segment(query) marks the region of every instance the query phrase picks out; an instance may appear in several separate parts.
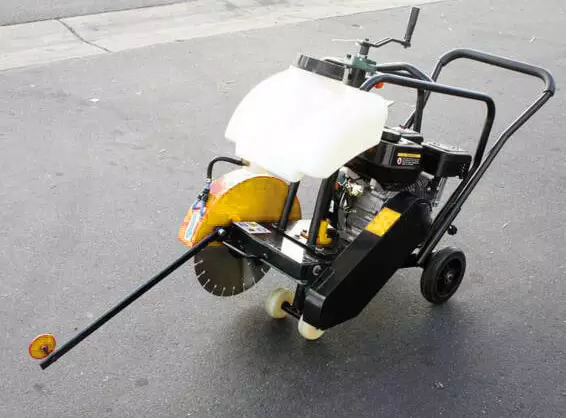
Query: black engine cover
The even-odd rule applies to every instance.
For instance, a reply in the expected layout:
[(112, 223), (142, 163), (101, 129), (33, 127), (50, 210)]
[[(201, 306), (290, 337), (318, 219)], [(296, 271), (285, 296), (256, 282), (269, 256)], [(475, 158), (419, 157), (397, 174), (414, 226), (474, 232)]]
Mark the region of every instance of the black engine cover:
[(375, 146), (360, 154), (346, 164), (346, 166), (361, 175), (375, 179), (385, 190), (398, 190), (415, 182), (421, 170), (421, 160), (423, 147), (417, 143), (399, 136), (395, 142), (388, 139), (383, 139)]

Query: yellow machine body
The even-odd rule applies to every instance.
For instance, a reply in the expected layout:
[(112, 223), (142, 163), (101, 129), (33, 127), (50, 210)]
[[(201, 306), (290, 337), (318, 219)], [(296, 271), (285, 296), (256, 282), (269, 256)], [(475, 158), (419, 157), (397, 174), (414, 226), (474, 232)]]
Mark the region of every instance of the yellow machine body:
[[(209, 195), (204, 211), (197, 207), (189, 209), (179, 230), (178, 237), (181, 242), (190, 248), (212, 232), (217, 227), (228, 226), (233, 222), (277, 222), (281, 216), (288, 191), (288, 185), (285, 181), (269, 175), (254, 173), (246, 169), (239, 169), (230, 172), (218, 178), (211, 183)], [(299, 201), (296, 197), (288, 220), (297, 220), (301, 218), (301, 209)]]

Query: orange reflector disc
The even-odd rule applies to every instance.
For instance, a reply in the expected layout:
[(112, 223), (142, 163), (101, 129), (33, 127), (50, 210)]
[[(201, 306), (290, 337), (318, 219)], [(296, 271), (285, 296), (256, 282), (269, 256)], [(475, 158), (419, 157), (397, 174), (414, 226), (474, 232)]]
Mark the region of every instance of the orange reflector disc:
[(28, 351), (31, 357), (35, 359), (41, 359), (46, 358), (49, 354), (55, 350), (56, 345), (56, 341), (53, 335), (49, 334), (41, 334), (34, 338), (28, 347)]
[(378, 82), (374, 87), (374, 88), (379, 89), (383, 88), (385, 83), (383, 82)]

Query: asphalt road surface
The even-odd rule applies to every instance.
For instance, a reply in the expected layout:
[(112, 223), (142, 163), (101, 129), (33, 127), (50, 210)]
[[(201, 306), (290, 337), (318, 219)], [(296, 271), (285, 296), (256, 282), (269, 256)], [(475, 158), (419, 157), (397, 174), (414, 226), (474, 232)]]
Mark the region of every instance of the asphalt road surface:
[[(442, 243), (461, 247), (468, 256), (468, 272), (460, 291), (446, 306), (432, 307), (419, 295), (419, 270), (399, 271), (359, 317), (330, 331), (318, 342), (307, 343), (298, 335), (295, 320), (273, 321), (263, 311), (264, 300), (275, 287), (290, 282), (273, 272), (252, 290), (232, 299), (217, 299), (201, 289), (189, 265), (172, 276), (44, 372), (27, 354), (27, 343), (38, 333), (53, 332), (60, 344), (184, 251), (175, 236), (187, 208), (202, 186), (206, 162), (215, 155), (232, 153), (232, 144), (223, 139), (224, 128), (239, 99), (259, 80), (288, 66), (299, 51), (319, 56), (340, 55), (354, 51), (354, 45), (330, 42), (334, 38), (391, 36), (404, 31), (407, 9), (363, 14), (174, 43), (0, 73), (0, 336), (0, 415), (7, 417), (213, 417), (251, 416), (365, 417), (561, 417), (566, 412), (566, 251), (565, 226), (566, 184), (563, 86), (566, 79), (565, 8), (563, 1), (463, 1), (424, 5), (412, 50), (389, 46), (372, 55), (380, 61), (408, 61), (429, 70), (437, 56), (454, 47), (467, 46), (522, 59), (550, 69), (558, 81), (558, 94), (509, 143), (477, 188), (456, 222), (460, 233)], [(497, 131), (510, 121), (543, 90), (539, 81), (463, 61), (449, 68), (441, 81), (488, 91), (498, 104)], [(483, 107), (458, 100), (433, 99), (425, 117), (424, 137), (473, 149), (481, 128)], [(386, 87), (382, 94), (397, 101), (394, 111), (401, 115), (410, 110), (398, 88)], [(316, 183), (311, 181), (299, 193), (307, 209), (313, 206)]]

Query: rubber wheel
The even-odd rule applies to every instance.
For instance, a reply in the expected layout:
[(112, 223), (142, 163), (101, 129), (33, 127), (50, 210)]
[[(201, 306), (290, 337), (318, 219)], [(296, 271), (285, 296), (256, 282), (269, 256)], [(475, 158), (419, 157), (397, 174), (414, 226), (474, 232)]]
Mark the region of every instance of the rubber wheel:
[(319, 339), (323, 335), (325, 331), (318, 329), (307, 323), (303, 321), (303, 316), (301, 316), (298, 322), (298, 330), (301, 336), (306, 339), (311, 341)]
[(280, 319), (285, 318), (288, 314), (284, 311), (282, 307), (284, 303), (292, 304), (294, 299), (294, 292), (289, 289), (285, 288), (278, 288), (272, 292), (266, 301), (265, 308), (267, 312), (272, 318), (276, 319)]
[(421, 278), (420, 285), (422, 294), (426, 300), (434, 304), (441, 304), (447, 301), (455, 294), (461, 283), (465, 273), (466, 265), (466, 261), (464, 253), (458, 249), (450, 247), (446, 247), (435, 253), (430, 257), (425, 266)]

